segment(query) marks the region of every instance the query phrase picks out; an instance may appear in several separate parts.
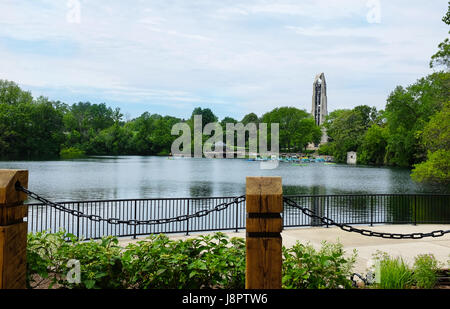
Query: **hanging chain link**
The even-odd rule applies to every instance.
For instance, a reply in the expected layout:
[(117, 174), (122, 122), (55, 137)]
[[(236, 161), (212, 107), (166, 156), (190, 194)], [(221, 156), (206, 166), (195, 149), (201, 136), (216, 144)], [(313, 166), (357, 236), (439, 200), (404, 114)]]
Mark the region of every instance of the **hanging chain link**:
[(329, 218), (317, 215), (314, 211), (305, 207), (300, 206), (293, 200), (287, 197), (283, 197), (284, 202), (288, 205), (292, 207), (300, 210), (306, 215), (312, 218), (318, 219), (318, 220), (327, 225), (334, 225), (340, 228), (345, 231), (358, 233), (365, 236), (379, 237), (383, 238), (392, 239), (420, 239), (426, 237), (439, 237), (444, 235), (450, 232), (450, 230), (439, 230), (431, 232), (425, 233), (419, 233), (401, 234), (395, 233), (377, 232), (369, 230), (356, 228), (349, 225), (338, 223), (333, 220)]
[[(74, 209), (70, 209), (59, 203), (52, 202), (29, 190), (23, 187), (19, 184), (16, 184), (16, 190), (24, 192), (30, 197), (58, 210), (65, 212), (78, 217), (85, 218), (95, 222), (106, 222), (110, 224), (126, 224), (131, 226), (144, 225), (154, 225), (185, 221), (193, 218), (197, 218), (206, 216), (213, 212), (218, 212), (227, 209), (230, 205), (240, 203), (246, 200), (244, 195), (234, 198), (233, 201), (221, 203), (217, 205), (213, 208), (208, 210), (201, 210), (195, 213), (188, 215), (186, 214), (171, 218), (158, 219), (140, 220), (135, 219), (129, 220), (123, 220), (116, 218), (109, 218), (105, 219), (98, 215), (93, 214), (89, 215)], [(334, 225), (345, 231), (358, 233), (364, 236), (378, 237), (390, 239), (421, 239), (427, 237), (440, 237), (450, 233), (450, 230), (438, 230), (426, 233), (414, 233), (406, 234), (379, 232), (363, 229), (359, 229), (346, 224), (337, 223), (333, 219), (315, 214), (313, 210), (300, 206), (293, 200), (287, 197), (283, 197), (284, 202), (291, 207), (301, 210), (307, 216), (317, 219), (326, 225)]]
[(233, 198), (233, 201), (221, 203), (215, 206), (214, 208), (206, 210), (201, 210), (195, 213), (188, 215), (186, 214), (171, 218), (158, 219), (142, 220), (133, 219), (131, 220), (123, 220), (116, 218), (109, 218), (105, 219), (100, 216), (91, 214), (91, 215), (86, 214), (78, 210), (68, 208), (61, 204), (52, 202), (29, 190), (23, 187), (19, 184), (16, 184), (16, 190), (24, 192), (30, 197), (57, 210), (62, 211), (81, 218), (86, 218), (95, 222), (105, 222), (116, 225), (119, 224), (126, 224), (131, 226), (144, 225), (153, 225), (166, 224), (168, 223), (185, 221), (189, 219), (203, 217), (208, 215), (213, 212), (217, 211), (218, 212), (227, 209), (231, 205), (240, 203), (245, 200), (245, 195)]

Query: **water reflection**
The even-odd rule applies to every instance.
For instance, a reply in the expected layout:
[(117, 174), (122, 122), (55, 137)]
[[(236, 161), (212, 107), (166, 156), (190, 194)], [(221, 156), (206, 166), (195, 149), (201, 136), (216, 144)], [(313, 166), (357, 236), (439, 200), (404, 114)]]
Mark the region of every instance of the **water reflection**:
[(210, 182), (195, 182), (190, 185), (190, 196), (193, 197), (198, 197), (213, 196), (213, 190), (212, 186)]

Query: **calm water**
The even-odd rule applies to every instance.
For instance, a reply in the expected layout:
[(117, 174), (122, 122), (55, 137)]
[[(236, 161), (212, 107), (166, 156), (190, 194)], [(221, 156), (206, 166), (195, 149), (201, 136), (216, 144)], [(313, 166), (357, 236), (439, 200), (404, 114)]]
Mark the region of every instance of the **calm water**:
[(306, 166), (297, 166), (281, 162), (277, 168), (272, 170), (261, 170), (258, 162), (252, 162), (242, 159), (206, 159), (184, 158), (170, 160), (166, 157), (116, 156), (118, 157), (94, 157), (76, 160), (40, 161), (0, 161), (0, 168), (26, 169), (30, 172), (29, 186), (31, 190), (41, 194), (48, 198), (59, 201), (109, 199), (122, 199), (168, 197), (238, 196), (245, 193), (245, 176), (282, 176), (284, 195), (301, 194), (381, 193), (450, 193), (449, 188), (417, 185), (410, 178), (410, 170), (384, 167), (352, 166), (343, 164), (327, 165), (320, 163), (310, 163)]

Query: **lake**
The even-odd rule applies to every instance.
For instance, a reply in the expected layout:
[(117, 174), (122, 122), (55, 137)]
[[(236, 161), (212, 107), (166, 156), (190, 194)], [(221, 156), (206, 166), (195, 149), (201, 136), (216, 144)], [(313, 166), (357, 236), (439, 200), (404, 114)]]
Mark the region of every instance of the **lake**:
[(260, 162), (243, 159), (228, 159), (184, 158), (169, 159), (165, 157), (147, 156), (104, 156), (73, 160), (37, 161), (0, 161), (0, 169), (29, 169), (29, 189), (52, 200), (60, 201), (111, 199), (158, 198), (183, 197), (236, 196), (245, 194), (245, 176), (282, 176), (284, 195), (312, 194), (413, 193), (450, 193), (448, 187), (415, 184), (410, 177), (410, 170), (398, 168), (386, 167), (355, 166), (343, 164), (327, 165), (323, 163), (308, 163), (304, 166), (296, 166), (290, 163), (280, 162), (276, 169), (260, 169)]

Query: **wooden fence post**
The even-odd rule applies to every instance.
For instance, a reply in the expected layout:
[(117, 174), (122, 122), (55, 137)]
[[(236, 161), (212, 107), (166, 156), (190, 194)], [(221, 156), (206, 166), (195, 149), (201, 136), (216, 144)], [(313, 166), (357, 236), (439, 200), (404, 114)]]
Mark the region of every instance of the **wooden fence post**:
[(25, 189), (28, 185), (28, 171), (24, 170), (0, 170), (0, 289), (22, 289), (26, 288), (26, 256), (27, 234), (27, 222), (23, 222), (23, 218), (27, 216), (28, 207), (22, 203), (27, 197), (25, 193), (16, 191), (15, 186), (18, 181)]
[(282, 242), (281, 233), (283, 226), (282, 219), (280, 213), (283, 212), (282, 183), (281, 177), (246, 177), (246, 210), (247, 214), (246, 225), (246, 281), (245, 285), (246, 289), (281, 289), (282, 267)]

